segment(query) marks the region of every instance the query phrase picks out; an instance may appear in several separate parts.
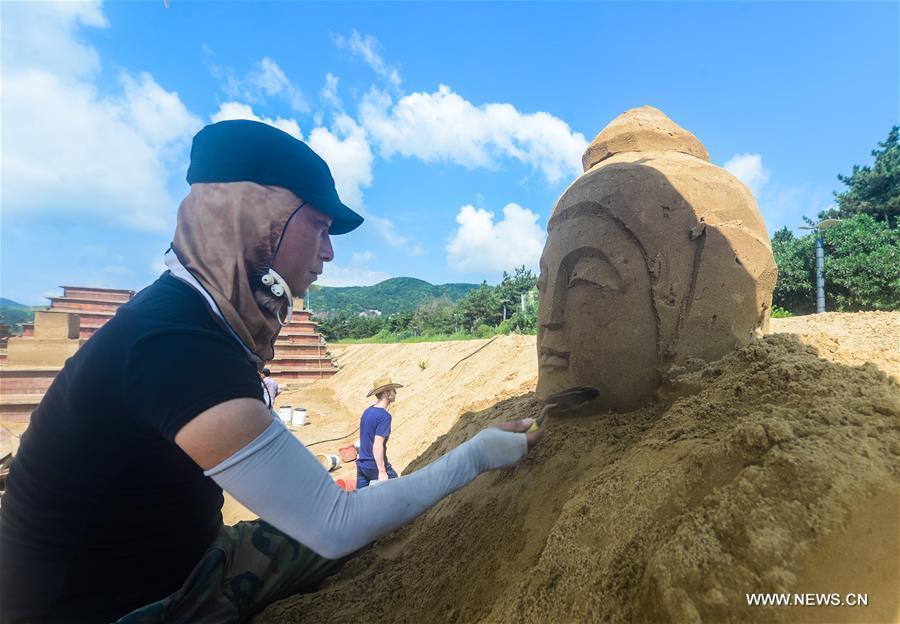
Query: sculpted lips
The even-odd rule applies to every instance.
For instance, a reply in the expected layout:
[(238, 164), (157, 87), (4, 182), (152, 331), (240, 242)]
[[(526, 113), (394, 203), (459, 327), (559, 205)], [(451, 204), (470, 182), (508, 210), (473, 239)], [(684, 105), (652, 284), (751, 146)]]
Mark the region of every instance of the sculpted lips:
[(558, 351), (547, 347), (543, 347), (540, 352), (539, 364), (541, 367), (550, 368), (566, 369), (569, 365), (569, 352)]

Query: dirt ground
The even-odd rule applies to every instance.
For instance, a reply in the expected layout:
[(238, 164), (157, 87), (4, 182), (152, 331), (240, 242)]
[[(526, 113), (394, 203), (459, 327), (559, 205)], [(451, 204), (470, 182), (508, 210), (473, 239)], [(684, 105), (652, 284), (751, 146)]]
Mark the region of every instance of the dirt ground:
[[(414, 521), (366, 549), (316, 593), (288, 598), (269, 607), (255, 622), (330, 622), (366, 619), (399, 622), (748, 622), (900, 622), (900, 388), (897, 383), (900, 313), (864, 313), (773, 320), (772, 335), (697, 371), (686, 371), (661, 391), (655, 404), (626, 414), (594, 413), (588, 405), (571, 415), (549, 420), (546, 440), (516, 469), (485, 474)], [(536, 414), (541, 407), (531, 394), (536, 374), (533, 337), (507, 337), (493, 341), (407, 345), (364, 345), (333, 349), (345, 368), (331, 380), (285, 394), (281, 401), (310, 408), (314, 422), (296, 432), (306, 442), (352, 431), (367, 401), (364, 396), (375, 376), (387, 373), (408, 387), (401, 389), (388, 453), (397, 469), (409, 472), (425, 465), (490, 423)], [(764, 607), (747, 605), (746, 594), (758, 592), (867, 594), (867, 607)]]

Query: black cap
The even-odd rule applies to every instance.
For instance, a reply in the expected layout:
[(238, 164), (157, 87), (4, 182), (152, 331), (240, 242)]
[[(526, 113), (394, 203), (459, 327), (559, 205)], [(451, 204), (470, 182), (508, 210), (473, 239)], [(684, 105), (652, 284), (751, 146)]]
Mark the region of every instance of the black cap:
[(190, 164), (186, 178), (188, 183), (219, 183), (247, 181), (263, 185), (286, 188), (324, 213), (332, 217), (329, 233), (335, 235), (350, 232), (363, 222), (363, 218), (340, 201), (328, 165), (305, 143), (278, 129), (264, 123), (247, 120), (228, 120), (205, 126), (193, 139)]

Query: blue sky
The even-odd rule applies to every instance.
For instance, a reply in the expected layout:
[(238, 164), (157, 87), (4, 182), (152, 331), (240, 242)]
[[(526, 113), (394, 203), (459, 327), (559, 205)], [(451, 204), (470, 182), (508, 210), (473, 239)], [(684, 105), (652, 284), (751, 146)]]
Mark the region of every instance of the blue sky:
[(372, 284), (389, 277), (414, 276), (435, 283), (497, 281), (503, 271), (522, 264), (536, 269), (550, 212), (558, 196), (580, 172), (580, 152), (605, 125), (624, 110), (649, 103), (704, 142), (713, 162), (732, 171), (753, 189), (770, 230), (797, 226), (831, 203), (839, 174), (871, 161), (870, 152), (900, 118), (900, 4), (895, 2), (611, 3), (268, 3), (171, 1), (169, 9), (159, 2), (2, 3), (2, 150), (0, 164), (0, 296), (40, 305), (63, 284), (141, 289), (155, 279), (172, 236), (177, 206), (188, 190), (184, 178), (192, 134), (210, 121), (239, 117), (264, 119), (306, 140), (329, 162), (343, 199), (368, 217), (362, 228), (334, 240), (336, 256), (319, 283), (338, 286)]

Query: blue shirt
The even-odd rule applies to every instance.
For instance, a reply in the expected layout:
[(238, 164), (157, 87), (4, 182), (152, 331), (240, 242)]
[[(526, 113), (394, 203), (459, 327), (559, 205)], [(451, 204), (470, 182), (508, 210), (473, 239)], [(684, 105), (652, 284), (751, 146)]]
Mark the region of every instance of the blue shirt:
[(383, 436), (385, 440), (384, 464), (386, 468), (390, 465), (387, 456), (387, 441), (391, 432), (391, 416), (389, 412), (381, 407), (371, 406), (362, 413), (360, 424), (360, 449), (357, 461), (357, 466), (367, 469), (377, 469), (373, 453), (374, 436), (378, 435)]

